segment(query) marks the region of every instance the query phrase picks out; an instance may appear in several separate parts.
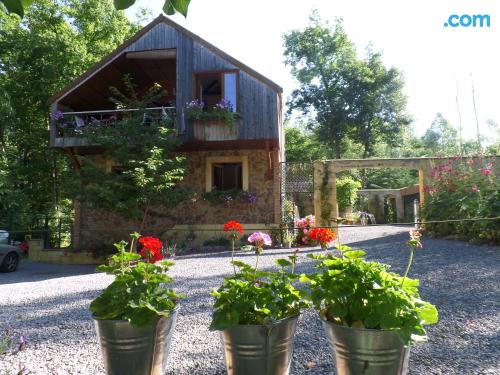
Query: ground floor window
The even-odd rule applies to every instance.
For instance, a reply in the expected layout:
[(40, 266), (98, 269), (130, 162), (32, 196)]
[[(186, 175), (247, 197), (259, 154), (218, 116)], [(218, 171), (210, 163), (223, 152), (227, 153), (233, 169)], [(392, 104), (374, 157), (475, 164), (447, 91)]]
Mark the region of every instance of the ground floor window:
[(218, 163), (212, 164), (213, 180), (213, 188), (220, 190), (233, 190), (235, 189), (242, 190), (242, 163)]
[(215, 189), (220, 190), (248, 190), (248, 156), (215, 156), (207, 157), (206, 162), (206, 191), (209, 192)]

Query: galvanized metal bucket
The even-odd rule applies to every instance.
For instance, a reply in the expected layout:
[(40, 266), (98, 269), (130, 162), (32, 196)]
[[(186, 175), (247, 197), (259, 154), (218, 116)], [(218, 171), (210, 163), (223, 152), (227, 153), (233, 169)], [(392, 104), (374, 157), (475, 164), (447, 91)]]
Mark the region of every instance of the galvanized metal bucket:
[(107, 375), (160, 375), (164, 373), (166, 368), (172, 333), (173, 333), (179, 307), (176, 307), (168, 318), (159, 318), (154, 326), (145, 328), (139, 328), (132, 326), (129, 322), (121, 320), (98, 320), (94, 319), (94, 324), (97, 332), (101, 347), (105, 367)]
[(339, 375), (403, 375), (407, 374), (409, 357), (409, 348), (405, 346), (401, 340), (394, 332), (372, 329), (359, 329), (341, 326), (322, 319), (324, 327), (327, 333), (336, 362), (337, 371)]
[(293, 351), (294, 334), (295, 334), (298, 316), (294, 316), (286, 319), (280, 320), (268, 325), (240, 325), (221, 332), (221, 337), (224, 350), (224, 354), (228, 375), (287, 375), (289, 373)]

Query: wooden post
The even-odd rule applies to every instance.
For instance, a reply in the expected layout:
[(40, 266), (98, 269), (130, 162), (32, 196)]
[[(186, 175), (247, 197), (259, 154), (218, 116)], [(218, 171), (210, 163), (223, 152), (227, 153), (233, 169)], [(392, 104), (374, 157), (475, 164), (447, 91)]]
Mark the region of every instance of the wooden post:
[(52, 119), (52, 115), (58, 110), (58, 106), (57, 103), (55, 103), (51, 105), (50, 110), (50, 114), (49, 125), (50, 143), (50, 147), (54, 147), (55, 145), (55, 139), (57, 135), (56, 122)]
[(324, 164), (320, 161), (315, 161), (314, 164), (314, 213), (317, 223), (320, 224), (322, 212), (321, 202), (322, 200), (322, 187), (324, 172)]
[(329, 200), (331, 207), (331, 211), (328, 220), (339, 217), (339, 213), (337, 200), (336, 187), (336, 172), (334, 164), (331, 162), (329, 162), (327, 167), (329, 172), (328, 175)]
[(73, 251), (77, 251), (80, 250), (81, 244), (81, 215), (82, 205), (80, 200), (77, 197), (74, 202), (74, 219), (72, 231), (71, 246)]
[(419, 175), (419, 194), (420, 206), (422, 207), (425, 202), (425, 190), (424, 190), (426, 182), (425, 173), (426, 172), (425, 169), (421, 168), (420, 167), (418, 171)]
[(395, 197), (396, 217), (396, 222), (400, 223), (404, 221), (404, 203), (403, 198), (400, 191), (396, 193), (395, 192)]
[(279, 150), (275, 150), (271, 152), (271, 156), (273, 159), (272, 165), (273, 167), (272, 173), (273, 173), (273, 188), (274, 194), (273, 192), (274, 204), (274, 220), (275, 224), (280, 224), (281, 222), (281, 169), (280, 171), (281, 165), (279, 162)]

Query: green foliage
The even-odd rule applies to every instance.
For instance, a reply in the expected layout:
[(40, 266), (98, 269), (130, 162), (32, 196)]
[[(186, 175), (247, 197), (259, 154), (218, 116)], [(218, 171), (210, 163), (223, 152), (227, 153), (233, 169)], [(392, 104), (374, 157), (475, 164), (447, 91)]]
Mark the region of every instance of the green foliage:
[[(210, 330), (224, 330), (236, 325), (252, 324), (260, 325), (298, 315), (301, 309), (308, 306), (301, 296), (301, 292), (292, 285), (292, 281), (299, 277), (293, 273), (296, 256), (291, 256), (290, 260), (284, 259), (277, 260), (277, 265), (282, 268), (277, 272), (265, 272), (257, 271), (252, 267), (244, 262), (236, 261), (231, 262), (240, 270), (235, 276), (225, 278), (221, 287), (210, 294), (215, 298), (214, 308)], [(292, 272), (287, 272), (286, 268), (291, 268)]]
[(409, 123), (409, 118), (405, 111), (406, 99), (402, 92), (403, 80), (400, 74), (395, 68), (387, 69), (383, 66), (380, 53), (368, 52), (367, 57), (363, 60), (357, 58), (355, 47), (345, 31), (341, 20), (337, 20), (333, 28), (321, 21), (316, 11), (310, 18), (310, 24), (303, 30), (290, 32), (284, 36), (285, 53), (286, 63), (291, 66), (292, 75), (299, 81), (300, 88), (292, 92), (288, 110), (299, 110), (305, 115), (311, 115), (315, 120), (315, 129), (320, 139), (334, 150), (336, 159), (341, 157), (342, 142), (349, 138), (358, 142), (363, 146), (365, 157), (372, 153), (373, 146), (382, 140), (393, 144), (397, 143), (402, 128)]
[(435, 155), (452, 156), (460, 154), (460, 148), (457, 131), (445, 117), (440, 113), (438, 113), (432, 123), (430, 128), (426, 132), (422, 138), (423, 145), (428, 149), (434, 151)]
[(166, 116), (154, 122), (145, 120), (148, 115), (145, 108), (159, 96), (164, 94), (160, 86), (154, 86), (142, 97), (138, 97), (129, 78), (125, 77), (125, 83), (128, 91), (125, 95), (114, 89), (114, 100), (118, 108), (134, 108), (139, 110), (131, 113), (130, 117), (119, 122), (114, 126), (90, 126), (83, 135), (93, 144), (97, 144), (103, 147), (105, 156), (119, 167), (119, 173), (108, 173), (104, 166), (96, 162), (92, 156), (82, 156), (83, 165), (79, 174), (80, 178), (77, 185), (73, 186), (75, 194), (92, 207), (102, 207), (136, 217), (143, 216), (143, 222), (154, 205), (174, 205), (186, 198), (187, 193), (176, 186), (184, 176), (185, 158), (173, 152), (180, 143), (176, 136), (173, 118)]
[(207, 201), (214, 205), (221, 205), (219, 204), (229, 205), (233, 202), (237, 202), (253, 204), (256, 200), (256, 194), (253, 192), (236, 189), (224, 190), (214, 189), (209, 192), (203, 193), (202, 198)]
[(395, 331), (405, 344), (412, 344), (426, 339), (426, 334), (423, 325), (434, 324), (438, 321), (438, 311), (432, 304), (422, 301), (418, 291), (419, 281), (415, 279), (404, 278), (394, 273), (388, 272), (389, 266), (376, 262), (369, 262), (364, 259), (365, 252), (361, 250), (353, 250), (346, 246), (342, 246), (342, 257), (336, 257), (330, 254), (326, 255), (308, 255), (319, 262), (316, 266), (319, 272), (309, 275), (302, 274), (299, 280), (308, 284), (308, 291), (307, 296), (312, 302), (315, 308), (324, 319), (348, 327), (388, 330)]
[(35, 1), (33, 0), (3, 0), (1, 1), (0, 2), (0, 11), (4, 10), (5, 9), (1, 7), (3, 6), (8, 13), (13, 13), (18, 15), (23, 18), (25, 9), (29, 6)]
[[(180, 13), (186, 17), (187, 15), (189, 4), (191, 0), (165, 0), (164, 4), (162, 9), (166, 14), (171, 15), (175, 14), (176, 12)], [(135, 4), (136, 0), (114, 0), (114, 4), (116, 9), (123, 10), (128, 8)]]
[[(429, 183), (426, 187), (427, 192), (425, 204), (421, 215), (428, 221), (434, 221), (454, 219), (493, 218), (500, 216), (500, 182), (495, 169), (495, 159), (469, 159), (465, 162), (458, 158), (449, 160), (445, 159), (430, 172)], [(499, 220), (492, 220), (463, 222), (435, 223), (426, 224), (426, 228), (437, 236), (455, 235), (466, 240), (481, 242), (491, 242), (496, 243), (500, 242), (500, 229)]]
[(357, 198), (357, 192), (361, 187), (361, 182), (357, 181), (350, 177), (344, 177), (336, 180), (337, 198), (338, 207), (340, 212), (344, 212), (348, 206), (352, 206), (355, 202)]
[[(68, 168), (71, 164), (66, 154), (49, 148), (49, 98), (133, 34), (139, 28), (127, 19), (123, 13), (116, 11), (109, 0), (39, 0), (27, 9), (23, 19), (0, 12), (0, 194), (0, 210), (7, 212), (28, 212), (70, 219), (70, 211), (65, 208), (71, 206), (70, 195), (61, 182), (74, 173)], [(17, 226), (15, 230), (26, 229), (32, 219)]]
[[(175, 293), (172, 289), (168, 289), (163, 285), (172, 283), (172, 278), (166, 273), (174, 263), (164, 261), (154, 264), (140, 261), (141, 256), (135, 253), (126, 251), (127, 242), (122, 241), (114, 245), (119, 252), (111, 257), (108, 265), (97, 266), (97, 272), (104, 272), (115, 277), (114, 281), (91, 303), (90, 310), (95, 318), (101, 320), (125, 320), (138, 327), (152, 326), (158, 317), (168, 317), (176, 306), (181, 296)], [(129, 247), (133, 248), (134, 237)]]
[(329, 151), (325, 144), (320, 142), (315, 135), (315, 134), (300, 127), (285, 124), (285, 144), (286, 160), (289, 162), (313, 161), (320, 160), (329, 159), (330, 157)]

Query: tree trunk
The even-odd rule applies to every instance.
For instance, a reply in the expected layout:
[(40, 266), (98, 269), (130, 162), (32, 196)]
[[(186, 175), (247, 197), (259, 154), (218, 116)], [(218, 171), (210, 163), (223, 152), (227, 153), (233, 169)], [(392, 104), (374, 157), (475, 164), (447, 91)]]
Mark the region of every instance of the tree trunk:
[(335, 159), (341, 159), (340, 140), (338, 137), (335, 137), (334, 140), (334, 145)]

